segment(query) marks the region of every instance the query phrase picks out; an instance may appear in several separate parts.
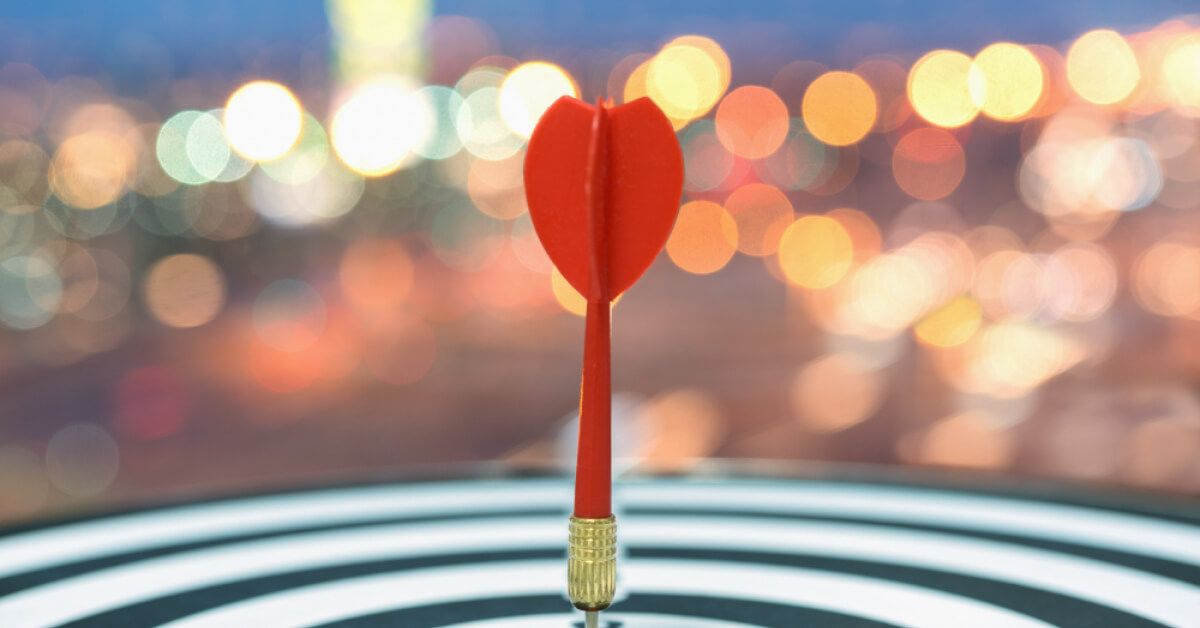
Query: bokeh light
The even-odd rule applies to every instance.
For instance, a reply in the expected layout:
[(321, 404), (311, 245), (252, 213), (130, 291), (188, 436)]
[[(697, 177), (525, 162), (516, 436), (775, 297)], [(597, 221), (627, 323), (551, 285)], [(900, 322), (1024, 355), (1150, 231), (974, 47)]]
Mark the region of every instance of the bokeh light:
[(231, 94), (224, 109), (223, 120), (224, 129), (231, 147), (245, 158), (254, 161), (269, 161), (281, 157), (294, 145), (302, 130), (303, 116), (300, 104), (288, 88), (278, 83), (267, 81), (254, 81), (241, 86)]
[(828, 288), (842, 279), (850, 269), (854, 258), (854, 249), (852, 241), (845, 228), (835, 219), (825, 216), (802, 216), (786, 228), (781, 237), (778, 253), (778, 262), (786, 278), (794, 284), (805, 288), (816, 289)]
[(329, 160), (309, 179), (293, 184), (279, 181), (262, 170), (255, 170), (249, 178), (249, 185), (245, 188), (247, 199), (258, 214), (275, 224), (286, 227), (303, 227), (331, 221), (348, 213), (360, 200), (366, 186), (361, 176), (342, 167), (341, 162)]
[(1162, 75), (1177, 110), (1189, 116), (1200, 117), (1200, 33), (1193, 33), (1176, 38), (1165, 53), (1162, 63)]
[(794, 120), (792, 129), (782, 147), (763, 162), (766, 172), (765, 178), (774, 184), (789, 190), (811, 190), (819, 188), (833, 177), (838, 167), (838, 156), (804, 130), (802, 121)]
[(11, 443), (0, 446), (0, 477), (5, 478), (0, 484), (0, 516), (11, 518), (26, 517), (34, 515), (46, 504), (50, 487), (41, 456), (24, 446)]
[(45, 201), (49, 192), (49, 183), (47, 177), (50, 160), (45, 151), (38, 145), (24, 140), (13, 139), (0, 143), (0, 208), (7, 213), (30, 213), (36, 211)]
[(504, 121), (513, 132), (524, 138), (529, 138), (536, 124), (546, 109), (562, 96), (579, 97), (578, 89), (569, 75), (560, 67), (552, 63), (539, 61), (525, 63), (512, 70), (505, 78), (500, 87), (500, 112)]
[(877, 371), (871, 369), (850, 354), (836, 353), (824, 356), (806, 364), (795, 376), (791, 389), (792, 406), (802, 425), (808, 430), (819, 433), (832, 433), (847, 429), (869, 418), (877, 409), (884, 393), (886, 383)]
[[(616, 40), (560, 45), (573, 34), (521, 30), (484, 4), (331, 0), (313, 38), (277, 29), (256, 40), (172, 38), (170, 30), (145, 29), (154, 11), (119, 24), (119, 37), (91, 56), (60, 28), (30, 30), (22, 21), (0, 38), (0, 375), (7, 384), (0, 423), (0, 522), (157, 498), (186, 481), (189, 486), (252, 490), (259, 480), (447, 459), (545, 461), (577, 406), (578, 344), (586, 303), (555, 269), (536, 234), (524, 196), (524, 158), (530, 130), (559, 96), (653, 100), (666, 112), (680, 142), (685, 174), (678, 216), (662, 254), (619, 310), (617, 354), (655, 346), (615, 379), (614, 425), (629, 466), (678, 471), (715, 456), (942, 466), (1092, 479), (1189, 495), (1200, 489), (1200, 29), (1195, 17), (1148, 7), (1048, 21), (1048, 29), (1006, 29), (1041, 41), (1002, 41), (968, 25), (938, 49), (907, 21), (837, 22), (818, 51), (794, 36), (796, 23), (738, 18), (718, 24), (689, 10), (657, 9), (668, 34), (658, 41), (635, 28)], [(227, 6), (185, 22), (200, 29), (239, 18)], [(905, 6), (906, 21), (939, 18), (927, 6)], [(228, 444), (278, 442), (256, 457)], [(190, 3), (172, 3), (170, 18), (198, 16)], [(551, 16), (623, 19), (608, 12)]]
[(969, 82), (970, 91), (974, 102), (986, 116), (1003, 121), (1018, 120), (1030, 113), (1040, 100), (1044, 86), (1044, 72), (1041, 64), (1035, 55), (1022, 45), (1006, 42), (1000, 42), (986, 47), (975, 56)]
[(556, 301), (562, 309), (574, 315), (582, 317), (586, 314), (587, 301), (566, 279), (556, 268), (552, 273), (550, 279), (552, 291)]
[(135, 171), (136, 159), (134, 152), (121, 137), (107, 132), (97, 131), (73, 135), (60, 145), (54, 155), (50, 171), (49, 180), (55, 195), (68, 204), (81, 209), (93, 209), (113, 202), (123, 194)]
[(738, 236), (738, 250), (750, 256), (763, 257), (775, 253), (779, 246), (780, 239), (794, 217), (793, 206), (785, 194), (774, 186), (758, 183), (752, 183), (740, 187), (728, 196), (724, 206), (736, 223)]
[(62, 282), (54, 266), (39, 256), (13, 256), (0, 263), (0, 322), (14, 329), (34, 329), (47, 323), (56, 313), (62, 298), (63, 290)]
[(143, 287), (144, 300), (149, 311), (159, 322), (170, 327), (185, 328), (197, 327), (211, 321), (219, 312), (225, 301), (225, 282), (221, 270), (208, 258), (193, 254), (175, 254), (157, 261), (147, 273)]
[(718, 445), (725, 430), (724, 418), (717, 401), (712, 394), (699, 389), (677, 389), (656, 396), (640, 406), (635, 419), (647, 433), (639, 453), (641, 458), (648, 467), (657, 471), (682, 471), (711, 454)]
[(802, 112), (804, 123), (811, 134), (824, 143), (836, 146), (844, 146), (857, 143), (874, 127), (877, 118), (878, 108), (875, 93), (864, 79), (853, 73), (836, 71), (823, 74), (810, 84), (803, 97)]
[(376, 177), (390, 173), (405, 165), (417, 149), (425, 145), (436, 124), (436, 116), (427, 99), (406, 81), (396, 78), (383, 78), (361, 86), (354, 90), (335, 112), (330, 125), (330, 135), (335, 152), (345, 165), (361, 175)]
[(188, 139), (193, 123), (207, 114), (192, 110), (185, 110), (177, 113), (163, 123), (156, 138), (155, 152), (158, 163), (164, 172), (174, 180), (189, 185), (199, 185), (211, 181), (213, 177), (207, 177), (196, 170), (188, 154)]
[(434, 117), (433, 127), (428, 134), (426, 141), (415, 148), (416, 152), (428, 159), (440, 160), (455, 156), (464, 146), (459, 136), (456, 124), (464, 102), (462, 96), (453, 89), (437, 85), (427, 85), (418, 91), (425, 99)]
[(327, 310), (324, 299), (311, 285), (299, 279), (280, 279), (266, 286), (255, 299), (252, 312), (254, 328), (260, 339), (272, 348), (285, 352), (296, 353), (310, 348), (319, 340), (326, 328)]
[(927, 127), (915, 129), (905, 134), (895, 146), (892, 159), (892, 172), (897, 185), (908, 195), (921, 200), (935, 200), (943, 198), (952, 193), (963, 179), (966, 168), (965, 152), (952, 134), (941, 129)]
[(498, 160), (476, 159), (470, 166), (467, 179), (467, 192), (475, 206), (486, 215), (501, 220), (512, 220), (526, 213), (528, 209), (526, 203), (522, 172), (524, 161), (524, 152), (519, 152), (511, 157)]
[(738, 235), (737, 224), (733, 218), (721, 205), (710, 201), (691, 201), (681, 207), (675, 225), (666, 245), (667, 254), (678, 267), (693, 274), (708, 274), (716, 272), (725, 266), (737, 250)]
[(134, 369), (124, 374), (116, 386), (115, 396), (116, 410), (114, 424), (122, 434), (138, 440), (147, 441), (162, 439), (180, 432), (185, 426), (191, 403), (186, 385), (172, 369), (164, 365), (152, 365)]
[(1007, 466), (1015, 454), (1015, 442), (1012, 435), (985, 415), (967, 412), (947, 417), (936, 422), (921, 434), (918, 441), (912, 446), (914, 450), (909, 456), (914, 463), (982, 469), (999, 469)]
[(47, 474), (55, 487), (64, 493), (80, 497), (94, 496), (107, 490), (116, 478), (119, 470), (119, 448), (110, 434), (100, 426), (89, 423), (74, 423), (57, 430), (47, 443), (46, 454)]
[(253, 163), (244, 159), (232, 151), (226, 140), (226, 136), (219, 113), (206, 112), (194, 118), (189, 126), (184, 141), (184, 151), (193, 171), (204, 181), (232, 182), (242, 178), (252, 169)]
[(1155, 244), (1141, 256), (1135, 267), (1133, 287), (1135, 295), (1143, 307), (1152, 312), (1165, 316), (1185, 316), (1194, 317), (1200, 314), (1200, 261), (1200, 247), (1183, 241), (1166, 239)]
[(466, 96), (455, 122), (459, 137), (467, 151), (478, 158), (492, 160), (506, 159), (514, 155), (521, 149), (523, 142), (522, 138), (515, 134), (504, 121), (500, 106), (500, 92), (498, 88), (489, 86), (476, 89)]
[(1110, 30), (1093, 30), (1079, 37), (1070, 47), (1066, 57), (1067, 78), (1077, 94), (1083, 99), (1096, 104), (1107, 105), (1120, 102), (1131, 95), (1141, 79), (1141, 71), (1135, 54), (1127, 41), (1117, 32)]
[(787, 108), (779, 97), (769, 89), (761, 86), (743, 86), (732, 91), (722, 99), (715, 116), (715, 125), (717, 136), (723, 146), (733, 154), (750, 159), (758, 159), (768, 156), (777, 150), (787, 137), (789, 122)]
[(909, 99), (914, 109), (922, 118), (935, 125), (948, 128), (960, 127), (972, 121), (979, 114), (979, 107), (972, 96), (971, 77), (974, 64), (971, 58), (961, 52), (949, 50), (935, 50), (921, 57), (911, 68), (907, 88)]
[(960, 345), (968, 341), (979, 328), (982, 322), (982, 308), (973, 298), (961, 296), (952, 300), (926, 316), (914, 326), (914, 333), (919, 340), (937, 347), (951, 347)]
[(301, 185), (313, 180), (324, 168), (330, 157), (330, 148), (327, 134), (319, 122), (312, 115), (305, 113), (301, 132), (296, 144), (281, 158), (259, 164), (260, 169), (270, 177), (282, 183), (297, 185)]
[(716, 189), (724, 184), (735, 166), (735, 156), (718, 140), (713, 123), (707, 120), (698, 120), (682, 132), (680, 140), (684, 158), (685, 189), (694, 192), (704, 192)]
[(411, 257), (401, 242), (393, 239), (379, 238), (367, 238), (353, 242), (344, 253), (339, 266), (339, 276), (342, 292), (352, 305), (375, 320), (382, 320), (400, 310), (413, 289), (415, 268)]
[(648, 62), (644, 79), (646, 92), (667, 115), (678, 123), (684, 123), (707, 113), (720, 99), (728, 84), (728, 73), (722, 66), (720, 59), (716, 58), (706, 49), (677, 40), (669, 43)]

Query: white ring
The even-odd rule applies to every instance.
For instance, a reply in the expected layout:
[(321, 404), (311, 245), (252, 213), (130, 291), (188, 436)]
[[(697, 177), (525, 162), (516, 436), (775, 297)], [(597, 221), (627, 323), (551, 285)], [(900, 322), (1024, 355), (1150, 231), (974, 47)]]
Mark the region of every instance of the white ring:
[[(928, 568), (1015, 583), (1084, 599), (1173, 625), (1189, 625), (1200, 608), (1200, 589), (1156, 575), (1080, 557), (1006, 543), (947, 534), (877, 526), (805, 521), (768, 521), (694, 515), (690, 517), (630, 517), (622, 521), (622, 542), (643, 546), (795, 552)], [(21, 591), (0, 600), (0, 617), (31, 625), (59, 624), (146, 600), (228, 582), (299, 570), (400, 558), (561, 546), (566, 524), (545, 516), (496, 518), (484, 522), (465, 520), (418, 524), (392, 524), (285, 536), (179, 553), (90, 572)]]
[[(905, 584), (831, 572), (698, 561), (644, 560), (631, 565), (623, 575), (630, 580), (630, 586), (646, 593), (704, 595), (804, 606), (905, 626), (959, 628), (963, 627), (1050, 628), (1048, 624), (1010, 610), (968, 598)], [(478, 565), (426, 570), (402, 574), (385, 574), (327, 583), (271, 594), (206, 611), (166, 625), (170, 628), (223, 628), (229, 626), (268, 626), (272, 628), (312, 626), (404, 607), (556, 591), (552, 582), (563, 574), (560, 561), (529, 561), (525, 564)]]
[[(101, 519), (11, 535), (0, 540), (0, 577), (116, 554), (239, 535), (286, 530), (298, 525), (315, 526), (377, 521), (402, 516), (451, 515), (501, 509), (563, 508), (570, 498), (569, 484), (560, 479), (507, 481), (474, 481), (337, 489), (218, 502)], [(772, 483), (757, 481), (714, 481), (653, 479), (618, 485), (618, 499), (626, 508), (753, 509), (767, 512), (854, 517), (889, 522), (954, 526), (969, 530), (1011, 534), (1121, 551), (1200, 566), (1200, 527), (1103, 510), (932, 490), (820, 482)]]

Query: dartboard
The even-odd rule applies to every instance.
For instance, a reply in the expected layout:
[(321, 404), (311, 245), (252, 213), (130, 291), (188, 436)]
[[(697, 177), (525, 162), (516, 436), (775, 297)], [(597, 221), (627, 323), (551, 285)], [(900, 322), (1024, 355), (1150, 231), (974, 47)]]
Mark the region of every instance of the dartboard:
[[(1013, 626), (1200, 626), (1200, 517), (1194, 504), (1153, 505), (994, 491), (866, 480), (727, 476), (621, 479), (616, 492), (622, 551), (618, 602), (601, 616), (608, 628), (727, 628), (737, 626)], [(443, 480), (336, 487), (192, 503), (10, 530), (0, 537), (0, 626), (170, 626), (174, 628), (265, 626), (371, 626), (505, 628), (570, 628), (583, 619), (565, 600), (565, 543), (569, 480), (558, 476)]]

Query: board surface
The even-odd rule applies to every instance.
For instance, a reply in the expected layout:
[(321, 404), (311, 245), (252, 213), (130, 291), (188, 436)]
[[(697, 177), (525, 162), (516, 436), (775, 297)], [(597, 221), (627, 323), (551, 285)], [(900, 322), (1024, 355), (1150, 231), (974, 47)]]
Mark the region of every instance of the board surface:
[[(1112, 507), (994, 493), (872, 482), (731, 477), (623, 480), (616, 492), (622, 547), (620, 601), (603, 616), (610, 628), (773, 626), (1200, 626), (1200, 525), (1195, 510)], [(30, 626), (438, 626), (567, 628), (580, 622), (564, 598), (564, 549), (569, 483), (560, 477), (437, 481), (331, 488), (195, 503), (9, 531), (0, 536), (0, 626)]]

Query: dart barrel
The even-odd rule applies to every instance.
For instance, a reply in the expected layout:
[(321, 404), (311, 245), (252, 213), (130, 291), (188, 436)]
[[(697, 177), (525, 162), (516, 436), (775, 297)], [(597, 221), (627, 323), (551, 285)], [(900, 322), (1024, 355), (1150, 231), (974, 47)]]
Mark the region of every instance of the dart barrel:
[(568, 558), (568, 595), (575, 608), (586, 611), (604, 610), (613, 602), (616, 580), (616, 529), (615, 516), (610, 516), (603, 518), (587, 518), (571, 517), (569, 527)]

